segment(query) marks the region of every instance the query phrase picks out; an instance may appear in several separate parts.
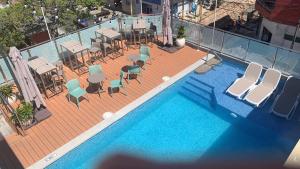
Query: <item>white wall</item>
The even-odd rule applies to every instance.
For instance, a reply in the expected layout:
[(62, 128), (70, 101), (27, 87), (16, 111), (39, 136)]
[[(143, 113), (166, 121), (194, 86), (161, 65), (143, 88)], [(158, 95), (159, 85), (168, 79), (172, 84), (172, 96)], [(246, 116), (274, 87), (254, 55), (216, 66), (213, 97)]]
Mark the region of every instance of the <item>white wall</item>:
[[(263, 18), (260, 30), (259, 38), (260, 37), (261, 39), (263, 28), (264, 27), (269, 30), (272, 34), (271, 43), (276, 44), (276, 45), (288, 48), (290, 48), (292, 41), (286, 40), (284, 39), (284, 35), (287, 34), (293, 36), (295, 36), (294, 35), (296, 28), (295, 26), (286, 25), (270, 21), (268, 19), (264, 18)], [(300, 43), (295, 42), (294, 45), (294, 50), (300, 51)], [(298, 30), (297, 33), (297, 37), (300, 37), (300, 30)]]

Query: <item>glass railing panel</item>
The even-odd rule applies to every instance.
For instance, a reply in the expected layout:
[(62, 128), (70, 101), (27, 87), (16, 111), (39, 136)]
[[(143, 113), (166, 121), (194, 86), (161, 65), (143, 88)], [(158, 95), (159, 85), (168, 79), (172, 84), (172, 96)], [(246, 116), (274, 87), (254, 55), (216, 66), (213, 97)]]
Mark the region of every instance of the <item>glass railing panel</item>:
[(125, 16), (121, 19), (116, 19), (118, 23), (121, 28), (127, 30), (131, 30), (132, 28), (132, 24), (141, 20), (145, 20), (144, 21), (146, 25), (146, 28), (149, 29), (151, 23), (156, 26), (157, 30), (157, 33), (160, 34), (162, 33), (162, 19), (161, 15), (155, 15), (151, 16), (135, 17), (129, 16)]
[(115, 20), (109, 20), (104, 22), (99, 25), (100, 28), (107, 28), (114, 29), (118, 31), (119, 31), (119, 27), (117, 19), (113, 19)]
[(6, 57), (6, 58), (1, 57), (0, 60), (0, 65), (3, 72), (3, 73), (4, 74), (0, 73), (0, 84), (7, 82), (5, 81), (5, 77), (7, 81), (9, 81), (13, 79), (11, 72), (8, 66), (11, 66), (10, 60)]
[(282, 72), (286, 74), (289, 74), (295, 76), (300, 77), (300, 53), (295, 53), (297, 52), (290, 51), (283, 49), (278, 49), (276, 57), (276, 62), (275, 60), (274, 68), (281, 71)]
[[(214, 33), (214, 37), (213, 35), (214, 39), (212, 47), (211, 45), (212, 49), (219, 51), (221, 50), (222, 46), (224, 33), (218, 30), (215, 30)], [(213, 32), (211, 28), (209, 28), (212, 32)]]
[(71, 34), (70, 34), (62, 37), (55, 40), (58, 48), (59, 54), (61, 57), (65, 55), (63, 55), (64, 52), (68, 52), (65, 48), (61, 48), (61, 44), (65, 43), (63, 42), (74, 41), (79, 41), (77, 42), (81, 41), (79, 39), (78, 33), (76, 32)]
[(222, 51), (223, 53), (242, 59), (244, 59), (246, 56), (247, 51), (248, 47), (249, 39), (248, 39), (234, 35), (226, 33), (225, 32), (223, 46)]
[(51, 63), (55, 62), (59, 60), (59, 56), (56, 49), (54, 41), (50, 41), (50, 42), (42, 44), (42, 45), (37, 46), (30, 49), (29, 50), (32, 57), (36, 56), (45, 58), (45, 59)]
[(200, 40), (200, 34), (199, 27), (198, 25), (186, 22), (181, 22), (181, 24), (176, 27), (176, 34), (177, 34), (179, 26), (184, 26), (185, 30), (186, 40), (190, 41), (196, 44), (198, 44)]
[(96, 33), (95, 33), (98, 28), (99, 30), (99, 26), (97, 25), (94, 26), (87, 29), (82, 30), (80, 31), (80, 35), (82, 43), (83, 46), (87, 48), (90, 48), (91, 46), (91, 38), (95, 38), (96, 37)]
[(24, 59), (28, 59), (30, 56), (28, 52), (28, 50), (25, 50), (21, 51), (22, 58)]
[(276, 47), (266, 44), (251, 40), (249, 44), (249, 46), (245, 60), (249, 61), (250, 62), (256, 62), (261, 64), (265, 67), (271, 67), (273, 64), (276, 53)]

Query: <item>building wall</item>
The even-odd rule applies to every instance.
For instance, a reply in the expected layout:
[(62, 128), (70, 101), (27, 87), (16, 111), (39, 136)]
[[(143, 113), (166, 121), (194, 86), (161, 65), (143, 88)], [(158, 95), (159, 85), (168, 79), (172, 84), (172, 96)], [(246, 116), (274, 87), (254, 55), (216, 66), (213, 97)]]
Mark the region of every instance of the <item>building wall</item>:
[(300, 17), (300, 0), (274, 0), (271, 2), (276, 4), (272, 7), (269, 6), (271, 5), (266, 5), (266, 3), (272, 1), (270, 0), (256, 0), (256, 2), (255, 7), (258, 11), (263, 17), (275, 22), (287, 25), (291, 25), (295, 26), (298, 24)]
[(140, 13), (140, 0), (122, 0), (122, 9), (125, 13), (130, 14), (131, 14), (131, 1), (132, 3), (132, 14), (135, 15)]
[[(296, 26), (287, 25), (271, 21), (266, 18), (263, 18), (261, 25), (259, 37), (261, 40), (263, 29), (264, 27), (272, 33), (272, 37), (270, 42), (279, 46), (287, 48), (290, 48), (292, 41), (293, 40), (289, 40), (285, 39), (285, 35), (289, 35), (293, 37), (296, 29)], [(294, 44), (294, 50), (300, 51), (300, 43), (296, 41)], [(298, 30), (297, 33), (296, 37), (300, 38), (300, 30)]]
[(162, 1), (160, 4), (156, 3), (152, 3), (149, 1), (143, 1), (143, 4), (145, 4), (152, 8), (152, 12), (153, 14), (157, 14), (162, 12), (162, 4), (163, 6)]

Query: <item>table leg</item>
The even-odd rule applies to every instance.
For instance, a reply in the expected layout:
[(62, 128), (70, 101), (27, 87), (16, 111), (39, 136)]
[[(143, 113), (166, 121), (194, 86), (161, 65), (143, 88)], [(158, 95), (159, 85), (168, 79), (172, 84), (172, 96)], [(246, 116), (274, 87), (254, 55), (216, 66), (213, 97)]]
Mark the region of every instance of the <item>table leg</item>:
[[(72, 71), (74, 71), (74, 68), (71, 57), (68, 53), (68, 56), (70, 64)], [(74, 54), (74, 56), (75, 56), (75, 55)]]
[(43, 73), (40, 77), (41, 79), (44, 91), (46, 97), (48, 98), (48, 95), (46, 89), (44, 80), (43, 75)]
[(120, 41), (121, 44), (122, 56), (124, 55), (123, 40), (122, 35), (121, 36), (120, 40), (121, 38), (121, 43)]

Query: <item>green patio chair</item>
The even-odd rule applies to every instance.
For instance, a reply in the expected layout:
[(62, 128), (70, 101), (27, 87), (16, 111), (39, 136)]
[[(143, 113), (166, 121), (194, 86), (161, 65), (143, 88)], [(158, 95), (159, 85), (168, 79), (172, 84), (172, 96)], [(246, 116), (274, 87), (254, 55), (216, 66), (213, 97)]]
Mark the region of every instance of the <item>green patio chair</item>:
[(140, 59), (138, 59), (144, 62), (145, 65), (149, 59), (150, 63), (151, 65), (150, 52), (150, 48), (149, 47), (145, 45), (141, 45), (140, 50)]
[[(80, 86), (80, 84), (78, 80), (77, 79), (73, 79), (71, 80), (66, 83), (66, 87), (68, 91), (68, 101), (70, 101), (70, 97), (72, 96), (72, 97), (76, 98), (76, 102), (78, 109), (79, 107), (79, 98), (82, 97), (87, 94), (86, 90), (82, 89)], [(86, 98), (87, 100), (89, 99), (87, 98)]]
[(97, 73), (101, 73), (102, 72), (102, 68), (101, 65), (92, 65), (90, 66), (89, 67), (89, 75), (91, 75)]
[(123, 83), (124, 76), (124, 72), (122, 70), (120, 73), (120, 79), (114, 80), (112, 80), (110, 81), (109, 94), (112, 94), (113, 93), (113, 89), (118, 88), (120, 91), (121, 86), (123, 89), (124, 85), (124, 81)]
[(127, 79), (130, 80), (130, 78), (131, 80), (130, 75), (136, 75), (137, 77), (136, 78), (137, 81), (140, 82), (137, 78), (139, 76), (141, 76), (141, 67), (138, 65), (133, 65), (135, 66), (130, 66), (128, 69)]

